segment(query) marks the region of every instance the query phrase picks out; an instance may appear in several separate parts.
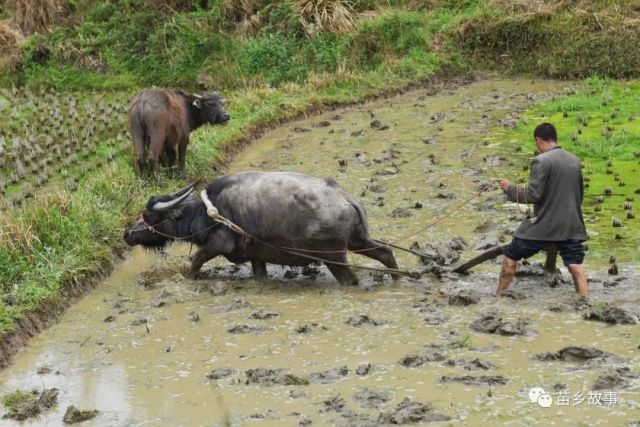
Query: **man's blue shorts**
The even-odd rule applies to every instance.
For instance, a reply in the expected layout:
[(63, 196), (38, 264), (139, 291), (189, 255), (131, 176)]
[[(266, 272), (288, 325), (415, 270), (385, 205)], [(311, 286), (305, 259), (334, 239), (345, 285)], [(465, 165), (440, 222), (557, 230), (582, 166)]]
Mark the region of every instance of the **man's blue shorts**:
[(545, 241), (522, 239), (514, 237), (511, 243), (504, 249), (504, 255), (509, 258), (517, 261), (524, 258), (528, 258), (534, 255), (540, 251), (550, 246), (556, 246), (563, 260), (565, 267), (574, 264), (582, 264), (585, 254), (584, 247), (581, 240), (549, 241)]

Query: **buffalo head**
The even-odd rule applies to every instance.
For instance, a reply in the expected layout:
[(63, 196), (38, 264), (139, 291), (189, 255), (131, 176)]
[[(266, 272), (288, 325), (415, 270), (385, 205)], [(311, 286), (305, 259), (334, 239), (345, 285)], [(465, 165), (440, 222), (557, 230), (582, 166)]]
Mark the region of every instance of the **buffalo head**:
[(150, 249), (162, 249), (178, 235), (179, 231), (178, 226), (178, 222), (183, 210), (183, 203), (193, 191), (196, 184), (196, 182), (171, 195), (152, 196), (149, 200), (144, 211), (138, 220), (125, 229), (124, 239), (131, 246), (140, 245)]
[(193, 94), (192, 111), (197, 120), (201, 124), (224, 124), (228, 122), (231, 116), (224, 110), (224, 105), (226, 101), (218, 93), (215, 92), (202, 95)]

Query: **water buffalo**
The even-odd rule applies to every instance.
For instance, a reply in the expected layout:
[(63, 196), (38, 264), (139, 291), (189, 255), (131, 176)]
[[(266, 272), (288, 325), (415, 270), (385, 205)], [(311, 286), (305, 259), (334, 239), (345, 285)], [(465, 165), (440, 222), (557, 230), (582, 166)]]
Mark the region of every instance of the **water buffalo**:
[[(370, 238), (365, 211), (359, 202), (346, 192), (334, 181), (291, 172), (246, 172), (226, 176), (209, 183), (206, 189), (208, 197), (222, 215), (245, 230), (248, 234), (271, 245), (317, 251), (308, 254), (332, 261), (347, 262), (345, 251), (375, 248), (361, 253), (376, 260), (390, 268), (398, 268), (392, 252), (388, 247), (380, 247)], [(195, 278), (204, 263), (221, 254), (233, 263), (251, 262), (254, 276), (266, 277), (266, 263), (294, 266), (309, 265), (313, 260), (276, 250), (250, 238), (243, 237), (223, 225), (218, 225), (207, 215), (205, 205), (199, 197), (191, 196), (195, 183), (172, 195), (154, 196), (150, 198), (140, 219), (126, 229), (124, 237), (129, 246), (140, 245), (149, 248), (162, 248), (176, 238), (181, 238), (198, 246), (198, 250), (193, 257), (190, 273)], [(350, 268), (331, 264), (325, 264), (340, 283), (358, 284), (358, 277)]]
[(189, 133), (204, 124), (222, 124), (227, 122), (230, 117), (223, 107), (224, 100), (216, 93), (201, 95), (188, 95), (180, 91), (166, 90), (144, 90), (135, 95), (129, 107), (130, 129), (136, 157), (136, 166), (141, 175), (144, 171), (148, 151), (149, 169), (151, 173), (155, 173), (162, 151), (166, 154), (170, 165), (174, 165), (177, 150), (180, 174), (185, 175), (185, 159), (186, 149), (189, 142)]

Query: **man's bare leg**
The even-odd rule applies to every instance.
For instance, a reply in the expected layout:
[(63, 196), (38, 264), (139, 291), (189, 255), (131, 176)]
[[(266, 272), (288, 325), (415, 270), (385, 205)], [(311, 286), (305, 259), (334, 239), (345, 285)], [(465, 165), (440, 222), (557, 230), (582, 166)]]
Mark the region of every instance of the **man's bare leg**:
[(576, 291), (583, 297), (588, 297), (588, 287), (582, 264), (571, 264), (567, 267), (572, 276), (576, 287)]
[(512, 280), (515, 275), (517, 262), (514, 260), (504, 255), (503, 258), (498, 287), (496, 293), (498, 295), (504, 291), (507, 290)]

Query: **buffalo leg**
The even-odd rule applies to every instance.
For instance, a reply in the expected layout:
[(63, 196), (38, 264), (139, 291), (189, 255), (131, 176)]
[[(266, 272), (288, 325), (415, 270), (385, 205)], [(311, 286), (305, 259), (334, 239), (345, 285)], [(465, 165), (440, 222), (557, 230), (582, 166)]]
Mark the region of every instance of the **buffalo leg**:
[(189, 274), (192, 278), (197, 278), (199, 272), (203, 264), (219, 255), (219, 252), (205, 246), (201, 248), (196, 252), (192, 258), (192, 262)]
[(171, 146), (166, 148), (165, 151), (167, 158), (168, 165), (171, 169), (175, 164), (176, 160), (176, 154), (175, 147)]
[[(378, 243), (375, 242), (370, 239), (358, 240), (353, 242), (349, 242), (349, 250), (360, 250), (359, 254), (376, 260), (391, 269), (398, 269), (398, 266), (391, 249), (386, 246), (382, 246)], [(400, 276), (396, 274), (392, 274), (393, 279), (399, 279)]]
[(179, 170), (180, 174), (184, 177), (186, 176), (185, 164), (186, 160), (185, 161), (186, 155), (186, 150), (188, 141), (184, 142), (179, 142), (178, 145), (178, 156)]
[(150, 173), (155, 176), (158, 169), (159, 162), (160, 156), (163, 150), (164, 142), (165, 144), (164, 137), (159, 131), (157, 134), (151, 137), (150, 142), (148, 160)]
[(258, 278), (262, 279), (267, 277), (267, 269), (266, 262), (263, 261), (253, 260), (252, 259), (251, 264), (253, 273), (256, 278)]
[(139, 175), (143, 175), (145, 168), (145, 156), (144, 152), (140, 153), (136, 153), (136, 164)]
[[(357, 285), (359, 282), (358, 276), (353, 272), (351, 268), (326, 262), (325, 264), (330, 271), (338, 281), (338, 282), (342, 284)], [(347, 263), (347, 259), (346, 254), (342, 253), (343, 254), (336, 254), (329, 257), (324, 257), (325, 259), (342, 263)]]

